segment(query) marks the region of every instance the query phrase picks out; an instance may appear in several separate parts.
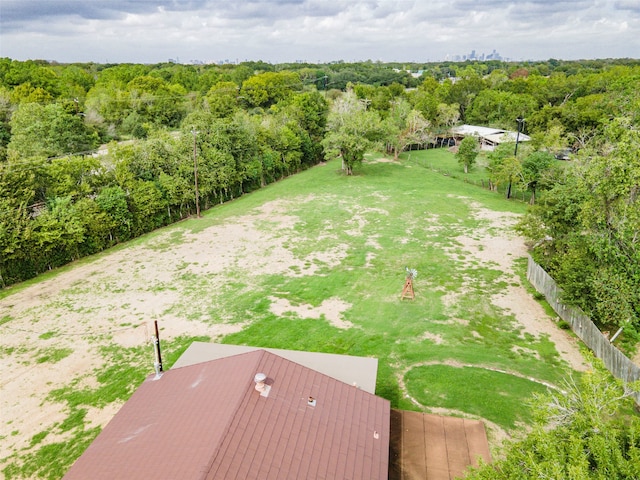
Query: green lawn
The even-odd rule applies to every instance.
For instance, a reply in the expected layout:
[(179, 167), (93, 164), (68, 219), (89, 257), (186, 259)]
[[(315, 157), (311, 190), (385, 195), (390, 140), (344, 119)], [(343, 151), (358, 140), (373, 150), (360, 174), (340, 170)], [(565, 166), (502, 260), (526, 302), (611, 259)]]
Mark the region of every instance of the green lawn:
[[(276, 218), (264, 217), (259, 229), (284, 239), (284, 247), (304, 264), (285, 273), (256, 273), (242, 264), (216, 275), (224, 276), (224, 287), (212, 291), (213, 274), (192, 273), (188, 260), (176, 259), (176, 274), (170, 282), (152, 284), (149, 289), (177, 293), (180, 299), (170, 308), (171, 314), (187, 320), (204, 319), (211, 324), (245, 324), (240, 331), (223, 337), (225, 343), (378, 357), (379, 361), (377, 393), (391, 401), (393, 407), (425, 410), (441, 407), (487, 420), (511, 433), (530, 422), (527, 398), (545, 388), (540, 383), (556, 384), (570, 371), (548, 339), (523, 335), (513, 316), (492, 303), (490, 297), (519, 281), (495, 264), (476, 261), (459, 241), (460, 236), (474, 238), (491, 233), (497, 237), (506, 234), (485, 217), (474, 215), (478, 208), (521, 215), (526, 205), (479, 187), (483, 173), (480, 166), (466, 177), (451, 154), (442, 149), (403, 153), (400, 163), (366, 163), (350, 177), (343, 176), (336, 161), (317, 167), (205, 212), (203, 218), (185, 221), (118, 247), (147, 246), (149, 254), (169, 250), (210, 227), (232, 223), (236, 217), (250, 215), (268, 202), (279, 202), (286, 215), (298, 219), (289, 230), (279, 230)], [(68, 404), (68, 418), (56, 427), (59, 432), (73, 432), (73, 439), (38, 447), (47, 432), (34, 434), (31, 448), (3, 460), (6, 478), (57, 478), (98, 432), (84, 423), (85, 409), (124, 400), (150, 371), (139, 347), (123, 348), (107, 344), (100, 347), (107, 367), (88, 374), (95, 378), (99, 386), (90, 387), (80, 378), (70, 379), (67, 387), (49, 391), (48, 400)], [(351, 304), (342, 317), (354, 327), (342, 330), (324, 320), (299, 318), (295, 314), (275, 315), (271, 310), (269, 297), (286, 298), (291, 304), (317, 307), (330, 298)], [(170, 365), (195, 337), (165, 339), (166, 365)], [(406, 266), (417, 269), (414, 300), (400, 300)], [(38, 349), (42, 362), (57, 362), (71, 352), (58, 347), (47, 354)], [(39, 341), (55, 342), (57, 335), (47, 331)], [(10, 300), (11, 293), (26, 287), (18, 285), (15, 290), (2, 292), (0, 299)], [(82, 260), (83, 265), (109, 254)], [(119, 286), (105, 283), (105, 291)], [(4, 349), (0, 354), (11, 355), (12, 349)], [(14, 320), (2, 317), (0, 325)], [(312, 276), (302, 270), (314, 268)]]

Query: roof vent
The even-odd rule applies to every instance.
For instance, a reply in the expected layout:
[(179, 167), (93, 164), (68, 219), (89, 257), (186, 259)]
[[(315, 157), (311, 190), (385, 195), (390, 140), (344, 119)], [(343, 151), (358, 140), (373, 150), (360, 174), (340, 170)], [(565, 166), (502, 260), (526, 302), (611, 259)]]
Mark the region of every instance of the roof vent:
[(267, 376), (263, 373), (257, 373), (254, 377), (254, 382), (256, 383), (255, 388), (260, 394), (260, 396), (267, 397), (269, 393), (271, 387), (268, 385), (266, 383)]

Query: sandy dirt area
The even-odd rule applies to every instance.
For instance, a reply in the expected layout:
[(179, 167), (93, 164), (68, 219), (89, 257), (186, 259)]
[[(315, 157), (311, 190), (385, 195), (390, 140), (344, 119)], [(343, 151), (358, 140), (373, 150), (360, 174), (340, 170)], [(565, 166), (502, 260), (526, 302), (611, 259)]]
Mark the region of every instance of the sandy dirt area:
[[(222, 273), (229, 269), (249, 269), (256, 274), (267, 272), (294, 276), (313, 275), (319, 258), (326, 264), (337, 264), (342, 260), (345, 249), (318, 252), (305, 259), (296, 258), (286, 246), (298, 218), (287, 214), (286, 201), (276, 201), (265, 205), (248, 215), (193, 233), (183, 233), (183, 242), (169, 242), (173, 229), (153, 236), (151, 242), (127, 247), (82, 263), (55, 276), (0, 300), (0, 319), (8, 319), (0, 327), (0, 460), (27, 446), (33, 435), (46, 430), (65, 419), (66, 405), (47, 400), (49, 392), (69, 384), (70, 380), (79, 380), (78, 386), (94, 384), (96, 372), (105, 364), (99, 348), (105, 342), (125, 347), (148, 346), (150, 366), (154, 360), (150, 341), (154, 320), (161, 320), (163, 338), (206, 335), (215, 338), (243, 329), (243, 323), (231, 323), (222, 316), (217, 323), (207, 322), (196, 297), (172, 287), (173, 280), (185, 275), (204, 276), (211, 289), (223, 287), (226, 278)], [(504, 232), (515, 222), (515, 215), (496, 213), (472, 204), (474, 215), (488, 219), (495, 229), (478, 230), (471, 236), (461, 236), (457, 240), (471, 258), (480, 262), (494, 264), (509, 274), (516, 285), (491, 298), (494, 304), (509, 311), (522, 326), (523, 331), (536, 336), (547, 335), (557, 346), (561, 356), (576, 370), (585, 367), (575, 341), (555, 326), (542, 309), (525, 290), (513, 272), (513, 260), (526, 254), (523, 240), (515, 236), (504, 236)], [(325, 318), (340, 329), (354, 327), (341, 316), (351, 305), (337, 298), (327, 300), (317, 307), (294, 305), (285, 300), (272, 297), (271, 311), (279, 315), (295, 315), (306, 318)], [(103, 409), (90, 409), (87, 415), (88, 426), (104, 426), (121, 405), (116, 402)], [(361, 228), (360, 219), (355, 217), (350, 229), (356, 236)], [(55, 362), (46, 360), (53, 350), (65, 358)], [(371, 246), (377, 248), (376, 238), (371, 238)], [(57, 440), (50, 435), (44, 442)], [(264, 229), (265, 221), (273, 228)]]

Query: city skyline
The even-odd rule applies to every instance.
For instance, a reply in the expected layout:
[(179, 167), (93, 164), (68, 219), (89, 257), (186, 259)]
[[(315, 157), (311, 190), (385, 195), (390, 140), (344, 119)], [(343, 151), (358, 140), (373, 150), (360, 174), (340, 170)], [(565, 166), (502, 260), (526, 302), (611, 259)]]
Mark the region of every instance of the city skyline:
[(574, 0), (559, 2), (547, 0), (508, 1), (488, 0), (465, 0), (422, 2), (418, 0), (241, 0), (234, 2), (218, 0), (12, 0), (2, 0), (0, 7), (0, 56), (18, 60), (41, 59), (63, 62), (134, 63), (159, 63), (175, 57), (186, 63), (196, 59), (205, 62), (260, 60), (272, 63), (294, 62), (325, 63), (338, 60), (348, 61), (419, 62), (442, 61), (474, 51), (480, 53), (499, 52), (503, 59), (524, 60), (618, 58), (637, 58), (640, 53), (640, 2), (629, 0)]

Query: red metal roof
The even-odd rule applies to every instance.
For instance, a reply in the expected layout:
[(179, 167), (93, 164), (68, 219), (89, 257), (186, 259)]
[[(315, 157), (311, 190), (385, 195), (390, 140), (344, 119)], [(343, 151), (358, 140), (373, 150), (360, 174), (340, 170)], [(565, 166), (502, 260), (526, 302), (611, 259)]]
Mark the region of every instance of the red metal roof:
[[(244, 480), (257, 479), (387, 479), (388, 471), (390, 404), (386, 400), (263, 350), (252, 352), (176, 369), (164, 373), (160, 379), (148, 377), (64, 477), (68, 480), (79, 479), (208, 479)], [(267, 397), (260, 396), (255, 389), (254, 377), (257, 372), (265, 373), (270, 390)], [(308, 405), (309, 396), (315, 398), (315, 406)]]

